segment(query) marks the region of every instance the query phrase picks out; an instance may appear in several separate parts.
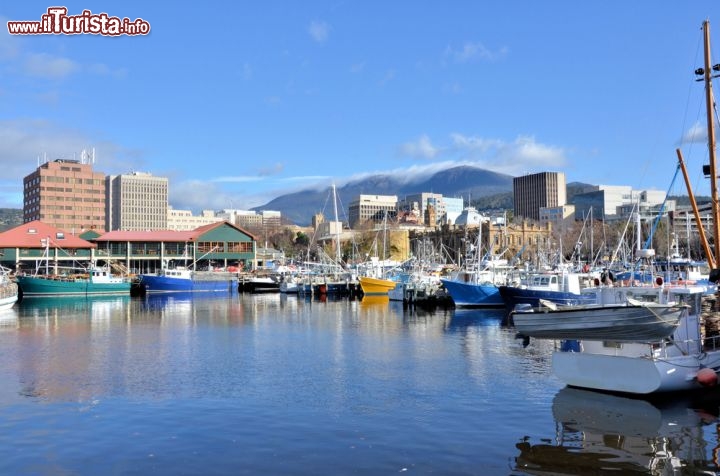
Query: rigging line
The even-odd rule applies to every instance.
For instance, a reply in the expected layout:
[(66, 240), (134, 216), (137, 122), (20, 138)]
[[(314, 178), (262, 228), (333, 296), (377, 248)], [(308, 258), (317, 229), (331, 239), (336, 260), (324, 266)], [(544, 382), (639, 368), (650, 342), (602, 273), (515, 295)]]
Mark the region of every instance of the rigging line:
[[(688, 133), (688, 115), (693, 92), (697, 90), (695, 84), (697, 81), (691, 78), (689, 81), (685, 108), (679, 136), (679, 144), (683, 145), (687, 145), (687, 157), (691, 158), (695, 141), (692, 136), (692, 132)], [(702, 54), (704, 50), (704, 41), (702, 33), (702, 28), (700, 28), (700, 34), (697, 43), (693, 63), (688, 67), (688, 71), (693, 71), (696, 65), (703, 63)], [(695, 124), (701, 124), (700, 117), (705, 114), (704, 101), (700, 101), (695, 115)], [(699, 183), (703, 178), (701, 174), (703, 169), (696, 167), (693, 183)], [(691, 129), (696, 129), (693, 125)], [(685, 162), (689, 163), (691, 160)]]

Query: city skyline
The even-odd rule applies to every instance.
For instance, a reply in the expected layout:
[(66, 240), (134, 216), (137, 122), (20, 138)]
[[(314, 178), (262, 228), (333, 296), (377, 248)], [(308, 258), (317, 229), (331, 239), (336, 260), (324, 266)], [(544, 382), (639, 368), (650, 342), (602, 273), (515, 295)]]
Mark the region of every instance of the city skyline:
[[(384, 172), (409, 179), (462, 163), (513, 176), (544, 171), (564, 172), (568, 183), (614, 184), (686, 194), (682, 179), (668, 191), (677, 163), (675, 148), (682, 148), (696, 195), (709, 195), (709, 186), (700, 169), (707, 159), (703, 88), (692, 72), (702, 65), (702, 22), (710, 17), (712, 1), (679, 4), (642, 1), (623, 6), (622, 13), (601, 3), (511, 1), (499, 5), (463, 1), (448, 5), (393, 3), (319, 2), (307, 5), (281, 1), (256, 4), (213, 3), (207, 11), (179, 3), (172, 9), (132, 1), (110, 7), (92, 1), (66, 4), (68, 14), (79, 15), (84, 11), (143, 20), (151, 26), (147, 35), (109, 37), (93, 34), (10, 35), (5, 26), (0, 37), (0, 61), (5, 79), (0, 85), (0, 162), (6, 170), (0, 185), (0, 207), (22, 208), (22, 178), (36, 168), (41, 159), (78, 158), (83, 149), (96, 149), (95, 169), (108, 175), (146, 172), (170, 179), (170, 203), (177, 209), (251, 209), (282, 195)], [(51, 5), (34, 1), (0, 6), (2, 21), (40, 20)]]

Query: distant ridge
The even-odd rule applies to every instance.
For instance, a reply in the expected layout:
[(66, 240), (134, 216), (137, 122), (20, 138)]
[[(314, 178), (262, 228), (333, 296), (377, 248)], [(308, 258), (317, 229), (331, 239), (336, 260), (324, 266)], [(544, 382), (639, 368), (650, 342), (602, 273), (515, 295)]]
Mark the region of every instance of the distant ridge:
[[(361, 194), (382, 195), (397, 195), (400, 200), (411, 194), (424, 192), (437, 193), (447, 197), (463, 198), (466, 204), (478, 198), (512, 192), (512, 176), (498, 173), (470, 166), (457, 166), (411, 182), (401, 181), (388, 174), (378, 174), (363, 179), (352, 181), (337, 189), (339, 219), (346, 222), (349, 203)], [(254, 211), (271, 210), (279, 211), (286, 220), (301, 226), (309, 226), (315, 213), (322, 212), (326, 218), (333, 219), (333, 205), (330, 196), (330, 182), (328, 186), (325, 190), (306, 190), (280, 196), (261, 206), (253, 208)]]

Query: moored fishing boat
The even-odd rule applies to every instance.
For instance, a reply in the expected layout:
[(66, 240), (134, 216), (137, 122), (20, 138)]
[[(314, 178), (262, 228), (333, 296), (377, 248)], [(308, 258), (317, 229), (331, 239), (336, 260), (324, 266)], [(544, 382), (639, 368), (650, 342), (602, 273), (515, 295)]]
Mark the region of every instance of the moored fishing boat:
[(62, 274), (23, 274), (16, 277), (17, 283), (23, 297), (40, 296), (96, 295), (130, 294), (131, 281), (128, 277), (113, 275), (108, 268), (101, 268), (92, 266), (86, 272)]
[(485, 257), (481, 257), (480, 252), (482, 248), (482, 228), (478, 232), (477, 240), (475, 245), (466, 240), (467, 249), (465, 254), (466, 258), (464, 265), (452, 275), (446, 278), (441, 278), (441, 282), (456, 307), (504, 307), (504, 302), (497, 286), (507, 284), (514, 269), (506, 259), (488, 253)]
[(359, 280), (364, 296), (388, 296), (389, 291), (395, 288), (398, 282), (388, 279), (379, 278), (368, 276), (360, 276)]
[(442, 285), (444, 286), (456, 306), (461, 307), (504, 307), (504, 302), (501, 296), (497, 285), (489, 281), (483, 282), (465, 282), (456, 280), (441, 278)]
[(263, 275), (253, 275), (240, 279), (239, 288), (242, 292), (259, 293), (267, 293), (280, 292), (281, 282), (281, 276), (274, 274), (265, 274)]
[(171, 268), (173, 269), (164, 268), (154, 274), (142, 274), (138, 276), (137, 287), (140, 293), (198, 292), (231, 293), (238, 289), (238, 279), (237, 274), (225, 271), (196, 271), (183, 267)]
[(519, 304), (527, 304), (534, 307), (538, 306), (541, 300), (549, 301), (561, 305), (591, 304), (591, 296), (582, 294), (581, 289), (592, 283), (589, 273), (573, 273), (565, 271), (532, 274), (526, 278), (525, 283), (516, 286), (508, 285), (500, 285), (498, 289), (507, 309), (511, 311)]

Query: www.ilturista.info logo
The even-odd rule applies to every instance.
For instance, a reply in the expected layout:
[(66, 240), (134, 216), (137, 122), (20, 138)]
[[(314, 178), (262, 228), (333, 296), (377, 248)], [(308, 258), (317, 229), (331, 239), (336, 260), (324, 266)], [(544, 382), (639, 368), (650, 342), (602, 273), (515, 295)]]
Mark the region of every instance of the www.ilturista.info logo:
[(147, 35), (150, 31), (150, 23), (140, 18), (133, 20), (126, 18), (112, 17), (104, 13), (95, 14), (88, 10), (84, 10), (80, 15), (68, 15), (67, 7), (51, 7), (47, 9), (47, 13), (42, 15), (40, 21), (7, 21), (8, 33), (17, 35), (64, 34), (68, 35), (79, 34), (91, 34), (112, 36), (129, 35)]

